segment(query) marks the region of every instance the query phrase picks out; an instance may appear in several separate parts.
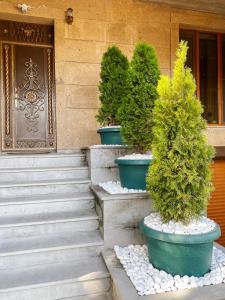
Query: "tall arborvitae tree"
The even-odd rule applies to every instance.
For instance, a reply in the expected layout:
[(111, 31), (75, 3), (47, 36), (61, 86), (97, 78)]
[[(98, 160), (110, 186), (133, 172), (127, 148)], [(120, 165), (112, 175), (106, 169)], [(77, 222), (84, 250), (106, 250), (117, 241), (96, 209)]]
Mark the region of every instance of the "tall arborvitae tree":
[(165, 223), (171, 220), (180, 221), (187, 224), (192, 219), (197, 217), (206, 209), (212, 188), (211, 175), (211, 171), (210, 167), (214, 153), (214, 149), (208, 145), (205, 131), (206, 127), (206, 123), (202, 116), (203, 110), (200, 102), (196, 97), (196, 86), (190, 69), (185, 66), (187, 53), (188, 48), (186, 42), (181, 42), (179, 46), (172, 79), (166, 76), (162, 76), (159, 82), (158, 87), (159, 99), (156, 101), (154, 111), (154, 122), (153, 155), (154, 159), (149, 170), (149, 174), (147, 179), (149, 192), (154, 202), (155, 208), (159, 211)]
[(125, 96), (128, 90), (127, 82), (129, 64), (128, 59), (123, 54), (119, 48), (115, 46), (111, 46), (104, 54), (101, 64), (101, 70), (100, 77), (101, 79), (99, 87), (100, 95), (101, 106), (96, 117), (99, 123), (104, 126), (114, 125), (118, 125), (117, 113), (120, 106), (122, 100)]
[(154, 49), (149, 44), (141, 43), (136, 46), (129, 70), (129, 86), (130, 84), (129, 92), (123, 100), (122, 104), (119, 110), (119, 118), (122, 129), (122, 135), (126, 144), (133, 147), (136, 152), (143, 153), (147, 150), (150, 150), (152, 141), (152, 129), (153, 123), (152, 116), (152, 112), (157, 95), (157, 90), (156, 88), (160, 75), (156, 54)]

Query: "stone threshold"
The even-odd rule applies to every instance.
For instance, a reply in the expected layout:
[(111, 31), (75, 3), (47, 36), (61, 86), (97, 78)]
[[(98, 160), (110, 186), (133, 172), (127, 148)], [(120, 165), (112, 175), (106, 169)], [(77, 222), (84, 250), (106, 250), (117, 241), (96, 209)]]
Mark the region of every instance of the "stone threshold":
[[(145, 296), (138, 296), (137, 292), (122, 266), (115, 254), (114, 250), (110, 249), (107, 249), (102, 252), (103, 257), (108, 269), (111, 276), (112, 282), (112, 287), (114, 300), (172, 300), (170, 299), (177, 300), (225, 300), (225, 284), (220, 284), (201, 287), (191, 289), (187, 289), (175, 292), (170, 292), (153, 295)], [(219, 245), (215, 245), (219, 248), (225, 252), (225, 248)]]

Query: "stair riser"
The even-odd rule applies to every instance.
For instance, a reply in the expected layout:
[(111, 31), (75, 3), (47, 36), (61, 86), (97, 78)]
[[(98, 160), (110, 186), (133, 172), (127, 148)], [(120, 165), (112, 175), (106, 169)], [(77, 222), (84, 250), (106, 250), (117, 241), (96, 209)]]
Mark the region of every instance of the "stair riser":
[(0, 299), (3, 300), (56, 300), (83, 295), (88, 295), (96, 293), (102, 293), (107, 292), (110, 288), (111, 283), (109, 278), (103, 278), (89, 281), (76, 282), (64, 283), (59, 283), (55, 285), (52, 285), (40, 287), (23, 289), (16, 291), (0, 292)]
[(85, 182), (83, 183), (72, 183), (58, 184), (38, 185), (15, 186), (4, 187), (0, 187), (0, 200), (2, 196), (3, 197), (24, 196), (32, 195), (36, 194), (37, 195), (42, 194), (57, 193), (70, 192), (68, 193), (84, 192), (88, 192), (89, 190), (89, 186), (90, 185)]
[(71, 156), (66, 156), (60, 155), (52, 157), (50, 155), (49, 157), (43, 156), (38, 156), (34, 157), (29, 155), (25, 156), (25, 155), (20, 157), (16, 156), (7, 156), (2, 155), (1, 157), (0, 155), (0, 169), (5, 168), (38, 168), (59, 167), (75, 167), (84, 166), (85, 164), (85, 156), (83, 155)]
[(111, 294), (110, 292), (108, 293), (108, 292), (106, 293), (88, 295), (83, 295), (81, 296), (64, 299), (59, 299), (62, 300), (113, 300), (112, 296), (111, 298)]
[(95, 220), (88, 220), (65, 222), (39, 224), (25, 225), (13, 227), (13, 226), (4, 228), (0, 226), (0, 239), (4, 238), (25, 237), (49, 234), (58, 234), (64, 232), (72, 232), (70, 233), (77, 231), (89, 231), (98, 229), (98, 220), (93, 219)]
[(89, 174), (88, 173), (88, 169), (74, 169), (72, 170), (55, 170), (35, 171), (31, 171), (11, 172), (13, 171), (5, 172), (1, 172), (0, 170), (0, 181), (4, 182), (29, 181), (47, 180), (62, 179), (73, 179), (71, 178), (78, 179), (87, 179)]
[(33, 253), (26, 253), (18, 255), (0, 256), (0, 272), (4, 269), (14, 269), (43, 264), (55, 263), (59, 263), (73, 261), (78, 261), (87, 259), (91, 257), (96, 257), (100, 255), (100, 253), (103, 249), (103, 245), (94, 245), (92, 246), (86, 246), (77, 248), (69, 249), (52, 250), (48, 251)]
[(92, 199), (84, 199), (82, 200), (75, 200), (48, 202), (32, 203), (28, 204), (12, 205), (0, 205), (0, 217), (7, 216), (25, 216), (37, 214), (47, 213), (68, 212), (76, 210), (82, 210), (89, 209), (94, 207), (94, 200)]

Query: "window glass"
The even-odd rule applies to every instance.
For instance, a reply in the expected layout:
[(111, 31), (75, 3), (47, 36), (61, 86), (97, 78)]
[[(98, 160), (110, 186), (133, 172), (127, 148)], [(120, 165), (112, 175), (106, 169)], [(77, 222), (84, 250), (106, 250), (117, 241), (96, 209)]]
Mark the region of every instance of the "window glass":
[(199, 38), (199, 47), (200, 79), (200, 98), (202, 103), (204, 107), (204, 116), (208, 123), (214, 124), (218, 124), (218, 83), (217, 60), (217, 35), (211, 34), (200, 33)]
[(182, 40), (187, 41), (189, 49), (188, 50), (187, 57), (187, 61), (186, 65), (192, 70), (194, 77), (196, 74), (196, 70), (195, 53), (196, 49), (195, 42), (196, 38), (195, 36), (195, 32), (193, 31), (181, 30), (180, 33), (180, 41)]

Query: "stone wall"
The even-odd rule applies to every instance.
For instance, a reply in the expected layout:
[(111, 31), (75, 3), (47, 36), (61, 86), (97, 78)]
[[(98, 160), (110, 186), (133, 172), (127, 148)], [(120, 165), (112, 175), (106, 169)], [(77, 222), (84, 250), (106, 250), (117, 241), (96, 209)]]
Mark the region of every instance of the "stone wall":
[[(96, 130), (98, 126), (95, 117), (99, 103), (98, 98), (98, 87), (101, 56), (109, 45), (117, 44), (130, 59), (135, 43), (139, 41), (146, 41), (155, 46), (158, 54), (160, 66), (163, 74), (170, 74), (171, 67), (179, 36), (179, 27), (183, 26), (220, 31), (225, 31), (225, 18), (214, 14), (200, 13), (172, 9), (168, 6), (153, 4), (146, 0), (63, 0), (59, 1), (51, 0), (27, 0), (26, 4), (32, 5), (32, 10), (23, 15), (16, 7), (18, 1), (0, 1), (0, 18), (31, 22), (50, 23), (55, 24), (55, 60), (56, 82), (57, 130), (57, 137), (58, 149), (74, 149), (95, 144), (99, 142)], [(220, 135), (225, 133), (225, 129), (219, 129), (218, 134), (216, 127), (210, 133), (210, 142), (221, 145), (225, 145), (225, 140)], [(64, 20), (67, 7), (74, 7), (74, 25), (67, 25)]]

